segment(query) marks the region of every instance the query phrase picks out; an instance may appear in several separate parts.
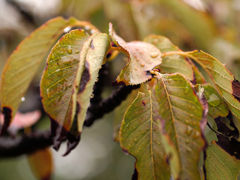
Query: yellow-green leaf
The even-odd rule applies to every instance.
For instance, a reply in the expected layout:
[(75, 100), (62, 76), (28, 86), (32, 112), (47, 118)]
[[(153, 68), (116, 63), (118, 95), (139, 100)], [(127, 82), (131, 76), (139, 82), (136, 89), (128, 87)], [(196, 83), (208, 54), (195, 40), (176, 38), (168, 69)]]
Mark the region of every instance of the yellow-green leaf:
[(165, 124), (165, 130), (169, 135), (171, 140), (175, 146), (180, 158), (181, 166), (181, 174), (180, 179), (200, 180), (200, 175), (198, 170), (198, 166), (199, 158), (201, 152), (205, 146), (205, 140), (202, 135), (204, 127), (206, 123), (206, 117), (205, 110), (203, 105), (196, 94), (191, 84), (185, 77), (180, 74), (162, 74), (158, 73), (157, 78), (159, 79), (155, 82), (154, 89), (154, 94), (156, 98), (159, 105), (159, 110), (158, 112), (161, 119)]
[(119, 141), (119, 132), (121, 124), (122, 121), (125, 113), (127, 109), (131, 104), (136, 97), (137, 97), (138, 91), (141, 91), (138, 89), (131, 91), (131, 94), (128, 95), (127, 99), (122, 102), (115, 110), (114, 123), (114, 133), (113, 135), (114, 141)]
[(226, 117), (229, 113), (229, 110), (227, 105), (222, 97), (214, 87), (209, 84), (205, 84), (201, 85), (198, 85), (195, 87), (200, 88), (204, 88), (204, 95), (208, 101), (209, 109), (208, 113), (214, 118), (216, 118), (220, 116), (222, 117)]
[(137, 97), (129, 107), (126, 112), (123, 119), (120, 131), (120, 143), (123, 150), (128, 153), (132, 155), (136, 158), (136, 162), (135, 166), (137, 175), (139, 180), (146, 180), (144, 179), (153, 180), (163, 180), (170, 179), (170, 175), (171, 177), (169, 166), (167, 162), (167, 156), (164, 150), (163, 145), (161, 141), (160, 122), (158, 118), (159, 104), (156, 98), (152, 92), (152, 90), (148, 90), (146, 86), (144, 92), (139, 92)]
[(107, 34), (101, 33), (99, 34), (93, 35), (93, 37), (90, 42), (90, 40), (86, 41), (81, 52), (80, 57), (80, 64), (78, 69), (76, 78), (73, 85), (74, 89), (73, 92), (72, 101), (75, 102), (72, 111), (72, 116), (75, 111), (76, 108), (76, 116), (75, 116), (77, 120), (78, 132), (81, 133), (82, 131), (83, 125), (86, 115), (88, 107), (90, 103), (90, 99), (92, 95), (93, 87), (97, 79), (99, 70), (101, 67), (106, 61), (106, 55), (111, 46), (110, 44), (110, 40)]
[(205, 84), (206, 82), (205, 78), (204, 77), (196, 65), (190, 60), (190, 65), (191, 63), (194, 72), (196, 84)]
[(122, 70), (120, 74), (117, 78), (117, 83), (123, 83), (126, 85), (136, 85), (144, 82), (150, 79), (152, 76), (146, 72), (151, 70), (156, 66), (162, 63), (161, 54), (161, 53), (158, 48), (151, 44), (146, 42), (135, 41), (127, 43), (114, 32), (111, 22), (109, 25), (109, 33), (111, 38), (115, 44), (116, 45), (117, 45), (119, 50), (125, 52), (128, 56), (128, 62), (125, 68), (123, 69)]
[(165, 132), (164, 125), (164, 121), (163, 123), (161, 119), (160, 122), (160, 124), (161, 140), (163, 144), (165, 150), (168, 157), (168, 161), (170, 166), (172, 177), (175, 180), (179, 179), (181, 168), (180, 162), (179, 155), (176, 149), (174, 144), (172, 142), (169, 135)]
[(33, 173), (36, 178), (36, 179), (43, 180), (50, 180), (53, 172), (53, 160), (51, 152), (49, 148), (47, 148), (45, 149), (39, 150), (27, 156), (28, 162)]
[[(64, 130), (68, 132), (70, 131), (73, 119), (72, 118), (72, 109), (73, 103), (71, 99), (73, 91), (73, 85), (79, 65), (79, 55), (85, 41), (86, 41), (91, 37), (85, 34), (84, 30), (74, 30), (63, 36), (57, 43), (56, 43), (48, 57), (47, 66), (41, 80), (40, 89), (41, 87), (41, 94), (43, 106), (45, 110), (51, 118), (52, 122), (52, 132), (54, 136), (60, 136), (56, 133), (59, 133)], [(55, 145), (55, 149), (58, 149), (59, 144), (54, 143)], [(61, 128), (60, 131), (56, 129)], [(59, 124), (62, 127), (58, 127)], [(53, 124), (56, 124), (55, 127)]]
[[(161, 73), (176, 73), (178, 72), (182, 74), (191, 81), (194, 80), (194, 73), (190, 63), (189, 63), (185, 57), (178, 55), (174, 54), (176, 55), (172, 55), (168, 56), (162, 58), (162, 62), (157, 68), (159, 67), (161, 69)], [(148, 42), (154, 45), (163, 53), (171, 51), (181, 51), (177, 46), (173, 45), (171, 41), (167, 38), (163, 36), (155, 35), (150, 35), (143, 40), (146, 42)]]
[(228, 104), (229, 108), (234, 115), (240, 120), (240, 85), (239, 81), (235, 79), (235, 78), (227, 68), (219, 61), (217, 59), (202, 51), (196, 51), (198, 50), (190, 52), (187, 54), (193, 57), (190, 57), (193, 59), (203, 67), (207, 72), (212, 79), (215, 84), (223, 97), (226, 103)]
[(2, 110), (5, 115), (5, 123), (2, 129), (6, 129), (12, 120), (21, 102), (21, 97), (23, 97), (33, 77), (37, 70), (40, 63), (46, 55), (49, 50), (59, 37), (62, 34), (73, 27), (80, 26), (84, 28), (86, 26), (94, 30), (98, 30), (88, 22), (77, 21), (74, 17), (66, 20), (61, 17), (58, 17), (47, 22), (33, 32), (26, 38), (22, 41), (11, 55), (8, 60), (4, 68), (1, 79), (1, 87), (0, 91), (1, 107)]
[[(78, 143), (80, 139), (80, 135), (81, 131), (79, 131), (78, 127), (77, 119), (75, 118), (76, 110), (79, 111), (79, 109), (76, 109), (76, 95), (80, 83), (81, 77), (83, 74), (82, 82), (86, 82), (88, 77), (84, 76), (84, 74), (78, 69), (85, 70), (85, 61), (88, 61), (83, 54), (87, 54), (93, 46), (91, 43), (94, 37), (98, 36), (98, 31), (91, 36), (87, 35), (84, 30), (74, 30), (63, 36), (53, 48), (48, 58), (47, 62), (47, 66), (43, 75), (41, 82), (41, 93), (43, 105), (45, 110), (48, 114), (50, 116), (51, 122), (52, 133), (54, 138), (54, 147), (57, 151), (60, 146), (61, 142), (64, 138), (68, 138), (68, 147), (67, 151), (65, 155), (69, 153)], [(99, 58), (104, 55), (92, 52), (88, 57), (99, 56)], [(89, 72), (91, 77), (91, 73), (95, 73), (94, 76), (98, 75), (98, 71), (94, 72)], [(82, 107), (82, 109), (87, 109), (88, 105)], [(90, 63), (98, 64), (96, 60)], [(90, 93), (93, 91), (89, 88)], [(96, 47), (97, 49), (101, 47)]]
[(213, 141), (211, 147), (210, 145), (207, 149), (207, 157), (205, 162), (206, 170), (206, 174), (207, 180), (237, 180), (239, 175), (240, 169), (240, 160), (235, 157), (231, 155), (220, 147), (215, 141)]

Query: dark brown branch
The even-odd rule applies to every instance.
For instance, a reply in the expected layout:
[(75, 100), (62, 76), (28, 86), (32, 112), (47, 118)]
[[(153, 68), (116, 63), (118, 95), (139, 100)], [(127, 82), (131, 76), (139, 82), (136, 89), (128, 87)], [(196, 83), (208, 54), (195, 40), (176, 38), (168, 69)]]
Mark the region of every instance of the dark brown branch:
[[(43, 149), (52, 145), (53, 141), (52, 136), (50, 130), (46, 131), (40, 132), (33, 132), (32, 134), (28, 135), (18, 136), (14, 138), (12, 137), (8, 137), (6, 136), (0, 137), (0, 157), (4, 157), (6, 158), (11, 157), (15, 157), (24, 154), (28, 154), (32, 153), (37, 150), (42, 149)], [(112, 95), (108, 98), (103, 100), (97, 105), (93, 103), (92, 104), (89, 108), (88, 111), (88, 115), (85, 122), (84, 126), (91, 126), (94, 122), (96, 120), (100, 118), (105, 114), (113, 110), (119, 105), (120, 105), (122, 101), (126, 99), (129, 93), (130, 94), (132, 90), (137, 88), (140, 86), (123, 86), (118, 89), (112, 93)]]
[[(94, 90), (94, 98), (91, 99), (91, 102), (84, 125), (89, 127), (96, 121), (94, 120), (100, 119), (105, 114), (110, 112), (120, 105), (122, 101), (124, 101), (127, 97), (132, 91), (132, 90), (140, 87), (139, 85), (135, 86), (122, 86), (115, 90), (109, 98), (102, 100), (101, 93), (102, 95), (102, 89), (104, 85), (105, 78), (107, 74), (108, 65), (107, 64), (102, 67), (99, 73), (99, 81), (95, 83)], [(15, 138), (6, 136), (0, 137), (0, 157), (4, 157), (6, 158), (11, 157), (15, 157), (24, 154), (29, 154), (40, 149), (43, 149), (52, 145), (53, 143), (53, 137), (50, 130), (46, 131), (38, 132), (34, 132), (29, 135), (24, 135), (15, 137)]]
[(109, 66), (107, 62), (106, 64), (102, 65), (102, 67), (99, 72), (99, 75), (98, 80), (95, 84), (93, 90), (94, 97), (90, 99), (91, 104), (99, 104), (102, 100), (102, 93), (105, 82), (106, 77), (108, 74), (108, 70)]
[(127, 97), (132, 91), (132, 90), (136, 89), (140, 87), (141, 86), (138, 85), (134, 86), (122, 86), (116, 90), (111, 94), (109, 98), (103, 100), (98, 104), (91, 104), (89, 108), (88, 107), (88, 111), (86, 119), (84, 125), (88, 127), (92, 125), (94, 122), (96, 120), (102, 117), (103, 117), (103, 115), (110, 112), (120, 105), (122, 101), (124, 101)]
[(51, 132), (48, 130), (49, 131), (35, 132), (29, 135), (25, 135), (14, 137), (16, 138), (10, 137), (5, 137), (7, 136), (0, 137), (0, 157), (5, 158), (11, 157), (15, 157), (24, 154), (29, 154), (35, 152), (36, 150), (43, 149), (52, 145), (52, 139)]

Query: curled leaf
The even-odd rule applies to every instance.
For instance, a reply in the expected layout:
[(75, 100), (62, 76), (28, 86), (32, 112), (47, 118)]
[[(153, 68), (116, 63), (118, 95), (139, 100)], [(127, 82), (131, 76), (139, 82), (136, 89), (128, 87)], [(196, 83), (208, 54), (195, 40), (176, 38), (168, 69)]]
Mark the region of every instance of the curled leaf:
[[(93, 95), (93, 88), (98, 76), (99, 71), (104, 63), (106, 62), (106, 57), (107, 53), (110, 48), (110, 40), (107, 34), (102, 33), (91, 36), (93, 37), (85, 42), (82, 50), (80, 56), (80, 62), (77, 73), (76, 79), (74, 80), (72, 101), (74, 102), (72, 110), (72, 118), (74, 119), (75, 123), (71, 131), (81, 133), (82, 131), (83, 125), (90, 102), (90, 99)], [(75, 110), (77, 112), (74, 114)]]
[[(52, 132), (54, 137), (54, 148), (57, 150), (60, 146), (61, 141), (68, 136), (68, 139), (73, 139), (70, 133), (69, 134), (73, 121), (71, 113), (72, 107), (74, 102), (71, 99), (73, 91), (73, 83), (75, 79), (79, 64), (79, 55), (85, 41), (86, 41), (91, 37), (85, 34), (84, 30), (73, 30), (68, 33), (61, 38), (55, 45), (52, 49), (47, 61), (47, 66), (43, 75), (40, 86), (43, 106), (45, 110), (48, 114), (50, 116)], [(77, 134), (75, 139), (79, 139), (79, 134)]]
[(126, 53), (128, 57), (128, 62), (125, 68), (121, 70), (121, 72), (117, 78), (117, 83), (123, 83), (126, 85), (136, 85), (144, 82), (150, 79), (152, 76), (146, 72), (151, 70), (162, 62), (160, 50), (158, 48), (151, 44), (146, 42), (135, 41), (127, 43), (121, 38), (117, 35), (113, 29), (111, 22), (109, 25), (109, 33), (111, 38), (115, 45), (117, 45), (120, 51), (122, 51)]
[(110, 47), (110, 41), (107, 35), (97, 32), (90, 36), (86, 34), (84, 30), (74, 30), (63, 36), (53, 48), (47, 60), (47, 66), (43, 75), (41, 83), (41, 92), (43, 105), (51, 120), (51, 126), (54, 139), (54, 148), (58, 150), (62, 141), (68, 138), (67, 152), (63, 155), (67, 155), (78, 144), (82, 130), (83, 123), (85, 119), (87, 108), (88, 108), (94, 84), (97, 78), (99, 70), (104, 62), (106, 61), (106, 53)]

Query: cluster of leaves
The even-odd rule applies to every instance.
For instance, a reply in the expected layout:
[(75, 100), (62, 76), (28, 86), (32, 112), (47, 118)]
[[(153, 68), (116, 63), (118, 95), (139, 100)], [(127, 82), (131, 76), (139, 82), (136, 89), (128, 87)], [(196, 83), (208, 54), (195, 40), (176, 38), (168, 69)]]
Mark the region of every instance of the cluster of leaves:
[[(79, 21), (75, 18), (65, 19), (59, 17), (49, 21), (36, 30), (19, 45), (9, 58), (4, 68), (1, 78), (0, 96), (1, 100), (1, 109), (4, 115), (4, 122), (1, 128), (1, 135), (6, 132), (14, 117), (25, 93), (40, 63), (48, 51), (52, 47), (47, 59), (47, 64), (42, 76), (40, 87), (43, 107), (51, 120), (51, 129), (53, 137), (53, 148), (58, 150), (62, 142), (68, 140), (66, 155), (79, 143), (83, 127), (91, 100), (96, 92), (93, 93), (95, 83), (98, 81), (99, 71), (106, 62), (115, 58), (120, 51), (128, 57), (127, 66), (122, 70), (113, 84), (128, 87), (139, 87), (131, 92), (128, 98), (116, 109), (118, 116), (115, 120), (115, 139), (120, 142), (122, 149), (136, 158), (135, 169), (133, 179), (177, 179), (200, 179), (204, 177), (211, 180), (217, 177), (224, 179), (237, 179), (240, 168), (240, 151), (239, 132), (234, 123), (233, 117), (240, 120), (240, 84), (224, 65), (208, 54), (202, 51), (183, 52), (166, 37), (155, 35), (151, 35), (140, 41), (126, 42), (114, 32), (111, 22), (109, 26), (109, 35), (102, 33), (90, 23)], [(207, 115), (213, 116), (218, 128), (215, 132), (219, 141), (213, 141), (210, 147), (207, 143), (204, 132), (207, 123)], [(207, 84), (203, 76), (193, 61), (199, 64), (209, 75), (215, 86)], [(198, 170), (202, 168), (199, 164), (201, 152), (204, 154), (203, 173)], [(42, 158), (42, 152), (36, 152), (35, 157)], [(49, 176), (49, 172), (44, 171), (42, 177)], [(49, 153), (46, 149), (45, 155), (49, 157)], [(34, 158), (29, 158), (32, 165)], [(61, 39), (57, 40), (62, 35)]]

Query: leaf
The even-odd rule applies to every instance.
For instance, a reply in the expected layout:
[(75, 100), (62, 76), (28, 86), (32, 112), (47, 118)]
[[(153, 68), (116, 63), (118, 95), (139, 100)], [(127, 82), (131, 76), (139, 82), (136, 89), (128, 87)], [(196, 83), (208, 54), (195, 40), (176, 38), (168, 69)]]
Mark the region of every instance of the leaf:
[(164, 124), (164, 122), (160, 120), (161, 123), (160, 124), (161, 139), (165, 150), (168, 157), (168, 162), (170, 166), (172, 177), (174, 179), (179, 179), (179, 177), (181, 169), (180, 166), (181, 168), (180, 162), (179, 155), (176, 149), (169, 136), (165, 131)]
[(119, 134), (121, 123), (123, 119), (125, 113), (127, 109), (131, 104), (136, 97), (137, 97), (138, 91), (141, 91), (138, 89), (131, 91), (131, 94), (128, 95), (127, 99), (122, 102), (115, 110), (114, 123), (114, 132), (113, 136), (114, 140), (115, 141), (119, 142)]
[(51, 152), (49, 148), (45, 149), (39, 150), (27, 156), (28, 162), (32, 171), (36, 178), (37, 179), (46, 180), (50, 180), (53, 172), (53, 160)]
[(75, 79), (79, 64), (79, 54), (83, 47), (84, 42), (91, 38), (82, 30), (73, 30), (68, 33), (61, 38), (55, 45), (52, 49), (48, 57), (47, 62), (47, 66), (43, 74), (40, 85), (43, 107), (50, 117), (51, 121), (51, 125), (52, 131), (54, 138), (54, 147), (56, 150), (59, 148), (62, 137), (67, 135), (71, 128), (72, 122), (73, 121), (71, 113), (73, 103), (71, 99), (73, 91), (73, 83)]
[(206, 53), (202, 51), (196, 51), (198, 50), (187, 53), (191, 56), (192, 60), (193, 59), (203, 67), (207, 72), (212, 79), (218, 89), (223, 97), (226, 103), (228, 104), (229, 108), (234, 115), (240, 120), (240, 85), (239, 81), (235, 79), (235, 78), (225, 66), (219, 61), (213, 57)]
[[(236, 139), (240, 138), (239, 137), (239, 132), (237, 128), (234, 123), (231, 112), (229, 112), (229, 109), (227, 105), (222, 97), (214, 87), (209, 84), (206, 84), (202, 85), (196, 85), (196, 87), (197, 89), (204, 88), (204, 95), (206, 98), (208, 102), (209, 108), (209, 115), (211, 115), (214, 119), (218, 128), (217, 131), (224, 135), (228, 137), (233, 137)], [(228, 123), (229, 120), (229, 125), (227, 125)]]
[(151, 180), (156, 179), (163, 180), (170, 179), (171, 174), (167, 162), (167, 157), (163, 145), (161, 141), (160, 122), (157, 117), (159, 109), (159, 104), (156, 98), (153, 94), (151, 90), (149, 90), (145, 87), (144, 93), (139, 91), (137, 98), (133, 102), (128, 108), (124, 116), (121, 127), (120, 132), (120, 142), (121, 146), (124, 151), (132, 155), (136, 158), (135, 169), (135, 176), (138, 176), (138, 180), (144, 180), (146, 179)]
[[(178, 55), (170, 55), (172, 56), (167, 56), (162, 58), (162, 63), (158, 66), (161, 70), (161, 73), (176, 73), (178, 72), (182, 74), (187, 78), (192, 81), (194, 78), (194, 73), (191, 65), (187, 60), (185, 57)], [(143, 40), (146, 42), (150, 43), (154, 45), (163, 53), (171, 51), (181, 51), (177, 46), (173, 45), (171, 41), (167, 38), (163, 36), (155, 35), (149, 35)]]
[(2, 111), (5, 115), (5, 122), (2, 131), (5, 131), (6, 129), (12, 121), (15, 114), (21, 102), (21, 99), (24, 95), (39, 66), (40, 63), (46, 55), (51, 46), (52, 46), (59, 37), (62, 34), (67, 30), (71, 29), (72, 27), (81, 26), (83, 27), (88, 26), (94, 30), (98, 30), (88, 22), (77, 21), (74, 17), (66, 20), (61, 17), (58, 17), (51, 20), (44, 24), (33, 32), (26, 38), (22, 41), (11, 55), (8, 60), (4, 68), (1, 79), (1, 87), (0, 91), (1, 107)]
[(226, 180), (230, 180), (228, 179), (235, 180), (233, 179), (237, 180), (240, 170), (240, 160), (235, 157), (231, 155), (227, 152), (222, 149), (215, 141), (213, 141), (211, 147), (210, 145), (207, 149), (207, 158), (205, 162), (206, 168), (206, 172), (207, 180), (217, 179)]
[[(72, 118), (76, 118), (77, 119), (77, 123), (76, 123), (78, 128), (74, 127), (73, 128), (77, 130), (80, 134), (82, 131), (83, 125), (90, 102), (90, 99), (92, 95), (93, 87), (97, 79), (99, 70), (100, 70), (102, 65), (107, 61), (106, 57), (107, 53), (111, 47), (110, 40), (107, 34), (101, 33), (99, 34), (94, 36), (91, 41), (89, 40), (84, 44), (83, 49), (81, 52), (80, 57), (80, 64), (78, 69), (76, 78), (74, 81), (73, 88), (74, 88), (73, 92), (72, 101), (75, 102), (72, 111)], [(75, 115), (73, 114), (76, 109), (76, 113)], [(67, 150), (68, 154), (69, 150)]]
[(117, 78), (117, 83), (123, 83), (126, 85), (135, 85), (140, 84), (150, 79), (152, 76), (146, 72), (151, 70), (162, 62), (161, 57), (161, 52), (153, 45), (149, 43), (145, 42), (135, 41), (127, 43), (114, 32), (111, 22), (109, 25), (109, 33), (111, 38), (115, 44), (116, 45), (117, 45), (119, 50), (125, 52), (128, 56), (128, 63)]
[(165, 124), (165, 130), (167, 134), (169, 134), (171, 140), (176, 148), (180, 158), (181, 166), (181, 174), (180, 179), (200, 179), (200, 175), (198, 169), (198, 165), (200, 153), (205, 148), (206, 142), (203, 136), (204, 128), (206, 124), (206, 114), (207, 108), (202, 100), (198, 98), (191, 84), (185, 77), (180, 74), (162, 74), (158, 73), (157, 77), (158, 81), (155, 82), (154, 87), (154, 95), (155, 95), (159, 105), (159, 115), (161, 119)]
[(197, 66), (190, 60), (189, 61), (193, 69), (195, 77), (195, 82), (196, 80), (195, 84), (205, 84), (206, 82), (205, 78), (204, 77), (200, 71), (199, 70)]
[(205, 84), (203, 85), (198, 85), (195, 87), (200, 88), (204, 88), (204, 96), (206, 97), (209, 107), (209, 111), (208, 113), (214, 118), (216, 118), (220, 116), (223, 117), (225, 117), (229, 114), (229, 110), (227, 105), (222, 97), (214, 87), (209, 84)]

